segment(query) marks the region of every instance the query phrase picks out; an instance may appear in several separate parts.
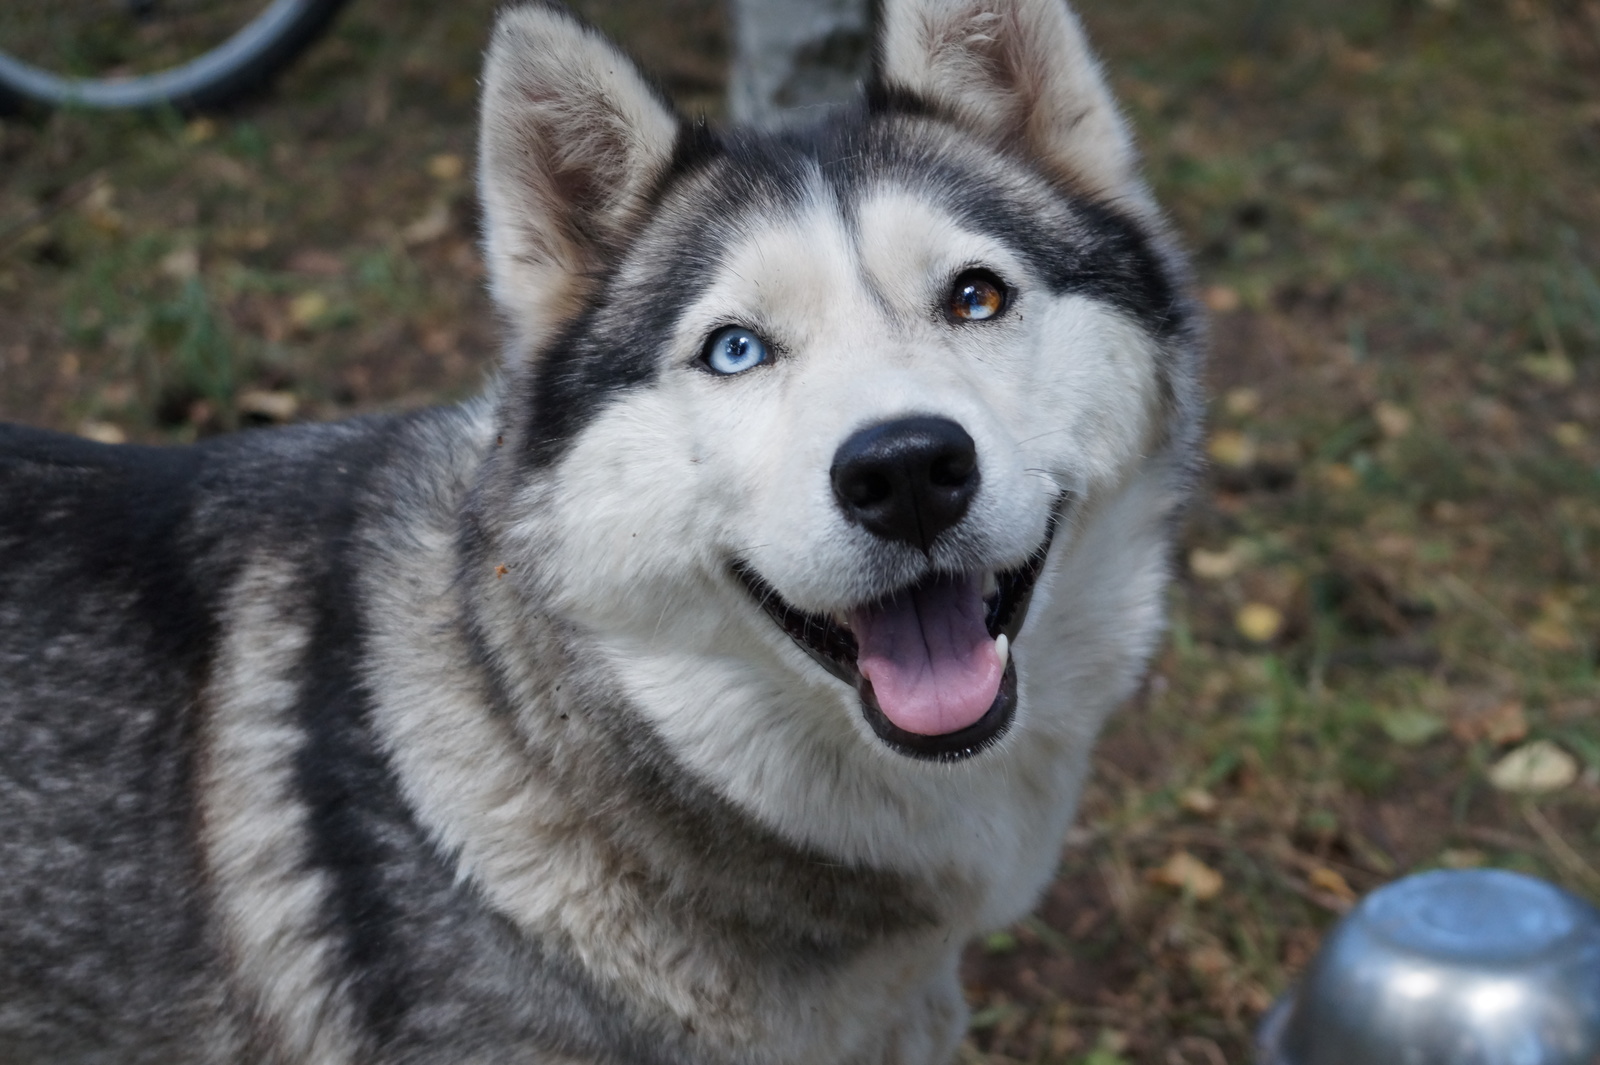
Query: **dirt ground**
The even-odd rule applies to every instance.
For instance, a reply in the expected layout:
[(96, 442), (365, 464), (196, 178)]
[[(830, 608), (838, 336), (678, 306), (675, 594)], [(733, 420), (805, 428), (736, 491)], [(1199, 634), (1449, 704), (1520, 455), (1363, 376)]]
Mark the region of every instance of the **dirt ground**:
[[(1156, 190), (1193, 252), (1213, 319), (1211, 471), (1182, 548), (1171, 635), (1142, 693), (1111, 725), (1057, 880), (1035, 916), (973, 948), (965, 972), (975, 1011), (967, 1062), (1198, 1065), (1246, 1061), (1258, 1017), (1303, 968), (1329, 924), (1363, 892), (1416, 869), (1489, 865), (1524, 870), (1600, 898), (1600, 146), (1600, 3), (1595, 0), (1081, 0), (1080, 8), (1140, 136)], [(475, 81), (492, 3), (355, 0), (330, 34), (263, 99), (216, 118), (65, 116), (0, 123), (0, 417), (116, 440), (176, 442), (231, 428), (446, 401), (476, 392), (495, 364), (497, 325), (484, 296), (471, 182)], [(686, 109), (720, 115), (729, 29), (705, 0), (587, 0), (581, 8), (638, 54)]]

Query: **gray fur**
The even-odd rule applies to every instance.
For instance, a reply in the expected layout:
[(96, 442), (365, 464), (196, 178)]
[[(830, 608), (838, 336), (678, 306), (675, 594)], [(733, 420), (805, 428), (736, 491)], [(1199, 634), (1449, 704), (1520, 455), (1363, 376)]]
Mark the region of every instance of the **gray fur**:
[[(1100, 719), (1131, 686), (1158, 632), (1162, 558), (1196, 460), (1198, 330), (1185, 272), (1149, 203), (1096, 68), (1058, 79), (1035, 47), (995, 29), (1011, 19), (1084, 58), (1082, 36), (1055, 0), (900, 0), (870, 102), (808, 131), (718, 136), (681, 122), (595, 33), (550, 6), (503, 15), (487, 77), (483, 174), (494, 288), (511, 327), (505, 380), (490, 397), (458, 408), (238, 435), (179, 450), (110, 446), (0, 425), (0, 1063), (353, 1063), (796, 1063), (933, 1065), (948, 1058), (966, 1022), (954, 973), (962, 941), (1025, 910), (1050, 873)], [(845, 530), (773, 545), (758, 464), (693, 410), (753, 418), (774, 393), (766, 379), (714, 380), (686, 360), (704, 293), (737, 303), (738, 256), (774, 269), (743, 311), (787, 345), (771, 372), (789, 388), (816, 389), (803, 329), (850, 301), (885, 339), (860, 365), (917, 393), (862, 390), (885, 411), (950, 402), (994, 423), (976, 436), (1073, 439), (1010, 499), (1004, 450), (989, 455), (982, 506), (923, 557)], [(1034, 552), (1049, 512), (1061, 519), (1014, 655), (1021, 694), (1011, 735), (953, 765), (918, 762), (875, 741), (856, 698), (777, 630), (729, 565), (793, 556), (800, 570), (765, 573), (781, 592), (839, 586), (866, 602), (939, 567), (1006, 572)], [(922, 315), (921, 279), (872, 237), (897, 210), (1002, 257), (1021, 280), (1015, 319), (986, 334)], [(1086, 399), (1076, 422), (1008, 391), (1009, 351), (1037, 320), (1066, 323)], [(999, 368), (968, 398), (895, 354), (898, 336), (973, 345)], [(1087, 108), (1081, 131), (1033, 130), (1014, 105)], [(789, 275), (788, 226), (821, 273)], [(974, 76), (995, 78), (990, 96), (963, 94)], [(826, 466), (775, 494), (801, 497)], [(798, 425), (827, 411), (786, 408)]]

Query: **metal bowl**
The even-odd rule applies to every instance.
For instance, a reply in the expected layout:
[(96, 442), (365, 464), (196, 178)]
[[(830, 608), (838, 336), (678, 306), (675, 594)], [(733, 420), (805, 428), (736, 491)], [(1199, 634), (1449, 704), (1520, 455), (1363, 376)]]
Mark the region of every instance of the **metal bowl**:
[(1600, 1061), (1600, 911), (1575, 896), (1539, 879), (1499, 870), (1427, 872), (1397, 881), (1369, 895), (1330, 932), (1299, 986), (1281, 999), (1265, 1018), (1257, 1041), (1260, 1065), (1597, 1065)]

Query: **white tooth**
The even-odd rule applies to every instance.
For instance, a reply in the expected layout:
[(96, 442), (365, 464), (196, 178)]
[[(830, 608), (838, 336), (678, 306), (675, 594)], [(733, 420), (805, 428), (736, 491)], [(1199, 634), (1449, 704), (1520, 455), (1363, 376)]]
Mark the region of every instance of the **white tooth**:
[(988, 597), (994, 595), (998, 590), (997, 574), (991, 571), (985, 573), (983, 584), (983, 596)]
[(834, 614), (832, 619), (834, 623), (849, 632), (850, 627), (847, 614), (841, 611)]
[(1009, 655), (1009, 640), (1006, 634), (1002, 633), (995, 638), (995, 645), (1002, 670), (1006, 667)]

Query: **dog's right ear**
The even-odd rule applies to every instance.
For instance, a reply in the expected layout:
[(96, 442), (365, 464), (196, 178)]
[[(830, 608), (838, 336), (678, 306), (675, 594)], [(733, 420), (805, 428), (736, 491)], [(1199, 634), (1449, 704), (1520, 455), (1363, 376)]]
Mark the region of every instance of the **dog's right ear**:
[(577, 310), (636, 220), (651, 189), (671, 160), (681, 120), (627, 57), (591, 28), (554, 5), (511, 8), (500, 15), (488, 53), (484, 78), (479, 157), (479, 181), (485, 228), (485, 247), (493, 297), (516, 331), (514, 351), (523, 357), (537, 351)]

